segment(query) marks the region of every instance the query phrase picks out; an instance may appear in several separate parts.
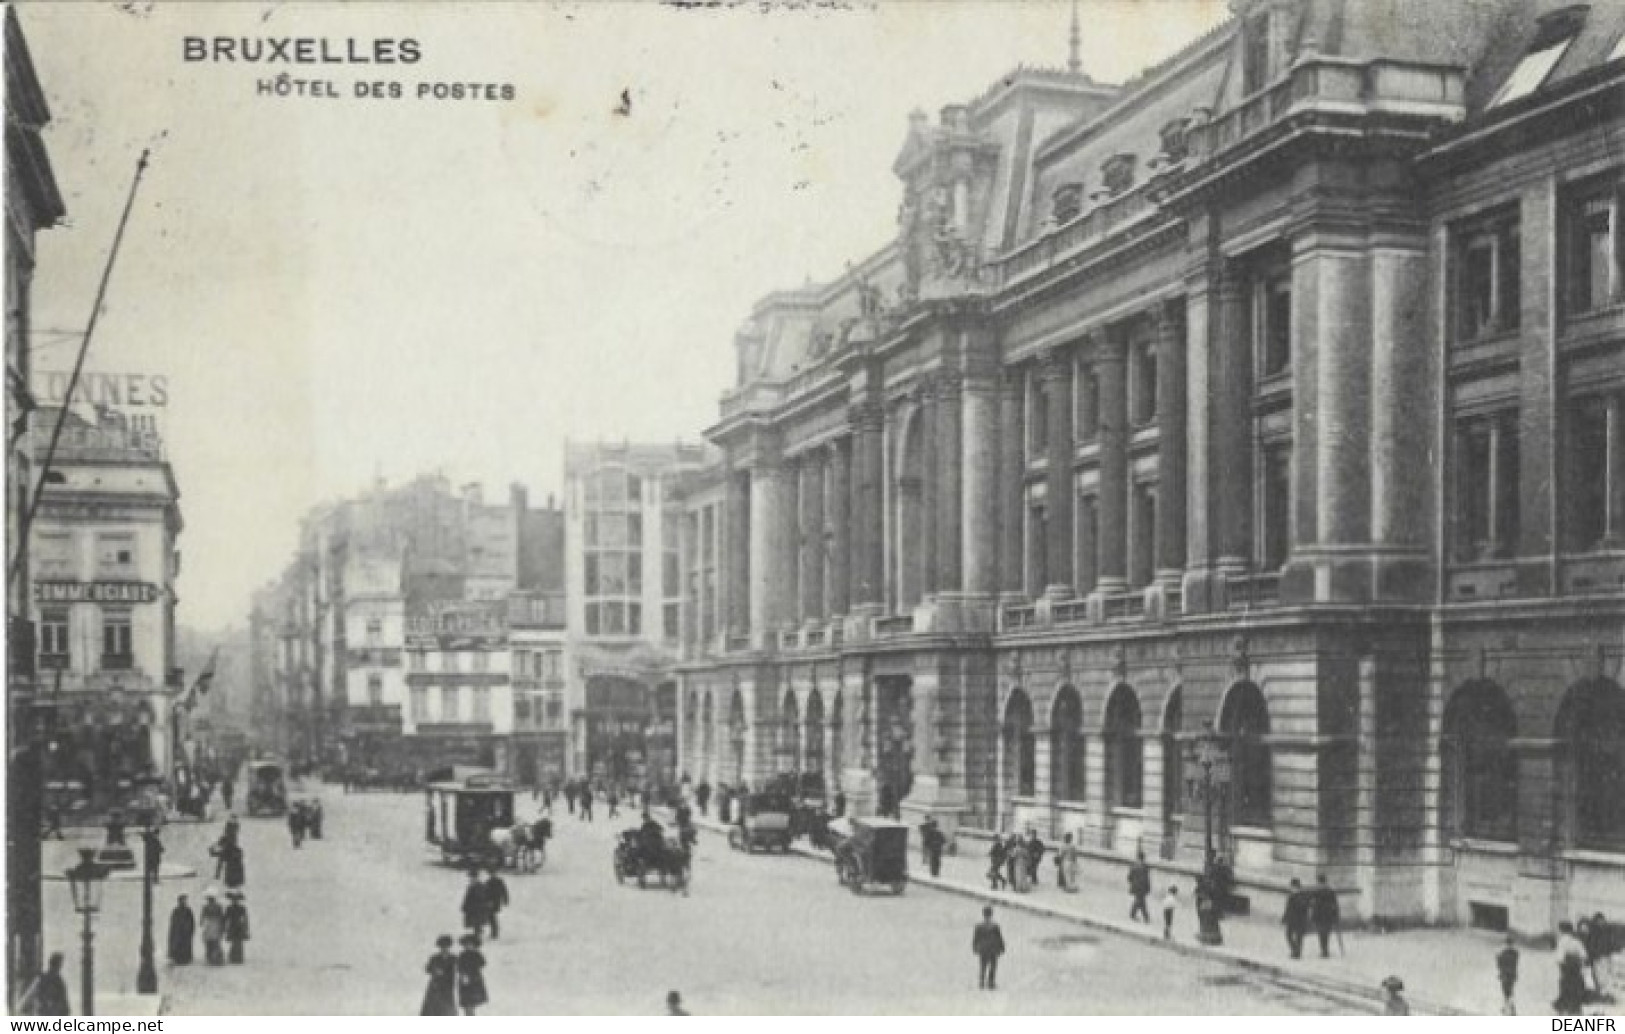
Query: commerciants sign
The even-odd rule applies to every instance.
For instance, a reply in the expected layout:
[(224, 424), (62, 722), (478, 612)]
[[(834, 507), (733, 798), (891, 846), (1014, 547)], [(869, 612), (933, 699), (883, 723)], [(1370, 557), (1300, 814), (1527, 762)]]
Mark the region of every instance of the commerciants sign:
[(153, 583), (126, 581), (35, 581), (34, 596), (36, 602), (46, 604), (94, 603), (99, 604), (144, 604), (159, 601), (161, 589)]

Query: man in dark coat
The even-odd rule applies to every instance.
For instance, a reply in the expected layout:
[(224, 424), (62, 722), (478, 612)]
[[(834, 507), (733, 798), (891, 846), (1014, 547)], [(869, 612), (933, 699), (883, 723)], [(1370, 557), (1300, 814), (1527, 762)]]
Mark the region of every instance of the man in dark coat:
[(168, 935), (168, 958), (175, 965), (189, 965), (193, 960), (193, 942), (196, 929), (196, 921), (195, 916), (188, 903), (187, 897), (183, 894), (178, 896), (176, 905), (170, 916)]
[(425, 970), (429, 977), (429, 981), (419, 1014), (426, 1016), (457, 1016), (456, 996), (458, 977), (457, 957), (450, 952), (455, 940), (450, 935), (441, 935), (436, 942), (438, 950), (428, 961)]
[(71, 1014), (66, 983), (61, 974), (64, 958), (60, 951), (50, 955), (47, 969), (38, 976), (23, 998), (19, 1008), (23, 1013), (41, 1016), (67, 1016)]
[(465, 929), (477, 933), (482, 932), (489, 920), (489, 909), (486, 888), (480, 881), (478, 870), (471, 868), (468, 873), (468, 881), (462, 903), (462, 910)]
[(306, 815), (304, 806), (302, 802), (295, 802), (289, 806), (287, 821), (293, 847), (297, 849), (301, 847), (305, 836), (306, 828)]
[(711, 795), (711, 787), (708, 781), (702, 779), (695, 790), (694, 798), (702, 816), (708, 815), (708, 805)]
[(1299, 880), (1294, 877), (1290, 882), (1290, 887), (1285, 904), (1282, 922), (1284, 927), (1291, 958), (1296, 959), (1301, 958), (1303, 942), (1309, 926), (1310, 901), (1309, 896), (1303, 889)]
[(1131, 920), (1138, 918), (1146, 923), (1150, 923), (1147, 901), (1152, 889), (1149, 869), (1143, 854), (1137, 854), (1136, 861), (1130, 869), (1128, 875), (1128, 886), (1132, 900), (1130, 916)]
[(246, 883), (243, 848), (235, 840), (219, 845), (220, 859), (219, 870), (223, 870), (223, 881), (228, 890), (236, 890)]
[(998, 961), (1006, 949), (1001, 930), (992, 917), (994, 910), (990, 907), (984, 907), (982, 920), (975, 928), (973, 934), (973, 952), (979, 959), (979, 988), (995, 990)]
[(226, 909), (224, 920), (224, 936), (229, 945), (228, 954), (228, 961), (233, 964), (241, 964), (244, 960), (244, 944), (249, 938), (249, 919), (242, 892), (232, 891), (227, 894), (230, 903)]
[(492, 940), (498, 939), (499, 935), (498, 917), (501, 910), (508, 905), (510, 900), (507, 886), (495, 868), (490, 868), (484, 883), (487, 911)]
[(1025, 845), (1026, 853), (1026, 863), (1028, 867), (1028, 876), (1032, 886), (1036, 887), (1039, 883), (1040, 863), (1047, 847), (1040, 838), (1036, 830), (1030, 828)]
[(928, 869), (932, 877), (940, 876), (942, 858), (946, 843), (946, 838), (934, 817), (927, 817), (920, 827), (922, 849)]
[(1317, 878), (1317, 884), (1310, 902), (1310, 917), (1317, 934), (1322, 958), (1330, 958), (1329, 946), (1332, 933), (1338, 929), (1340, 922), (1340, 908), (1336, 893), (1329, 885), (1325, 874), (1320, 874)]

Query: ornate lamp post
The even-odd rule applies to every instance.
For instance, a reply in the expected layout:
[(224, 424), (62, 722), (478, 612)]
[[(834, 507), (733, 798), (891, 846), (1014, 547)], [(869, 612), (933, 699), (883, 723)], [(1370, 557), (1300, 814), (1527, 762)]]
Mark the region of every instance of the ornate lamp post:
[(1223, 798), (1227, 791), (1231, 776), (1229, 754), (1223, 739), (1209, 722), (1202, 733), (1190, 743), (1186, 762), (1201, 775), (1189, 778), (1191, 794), (1202, 801), (1204, 812), (1204, 865), (1196, 902), (1199, 924), (1197, 939), (1200, 943), (1214, 945), (1223, 943), (1215, 868), (1217, 857), (1214, 840), (1215, 818), (1215, 801)]
[(93, 918), (100, 908), (102, 889), (108, 873), (96, 860), (94, 848), (80, 848), (80, 864), (67, 870), (64, 875), (70, 885), (75, 910), (83, 917), (82, 944), (82, 1015), (94, 1016), (94, 943)]

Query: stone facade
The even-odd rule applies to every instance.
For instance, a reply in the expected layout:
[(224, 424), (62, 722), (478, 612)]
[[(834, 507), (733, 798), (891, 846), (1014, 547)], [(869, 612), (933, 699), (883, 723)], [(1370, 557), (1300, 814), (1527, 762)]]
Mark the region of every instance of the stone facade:
[(690, 608), (680, 674), (683, 768), (728, 785), (817, 768), (858, 812), (895, 793), (906, 818), (934, 814), (950, 829), (1073, 832), (1091, 854), (1194, 872), (1209, 841), (1235, 863), (1242, 897), (1275, 908), (1288, 879), (1327, 873), (1353, 916), (1385, 922), (1469, 922), (1542, 935), (1572, 913), (1625, 910), (1625, 697), (1624, 297), (1620, 282), (1625, 12), (1519, 1), (1391, 6), (1329, 0), (1248, 0), (1230, 21), (1124, 87), (1101, 87), (1080, 72), (1016, 71), (973, 102), (914, 119), (894, 168), (905, 191), (897, 239), (834, 282), (767, 296), (736, 337), (739, 376), (708, 433), (723, 457), (685, 501)]

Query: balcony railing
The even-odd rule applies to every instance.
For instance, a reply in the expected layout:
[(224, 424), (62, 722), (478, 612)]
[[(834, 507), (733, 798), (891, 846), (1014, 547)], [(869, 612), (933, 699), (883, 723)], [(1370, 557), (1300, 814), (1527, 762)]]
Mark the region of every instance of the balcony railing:
[(1280, 571), (1273, 571), (1231, 577), (1229, 584), (1229, 599), (1230, 609), (1277, 606), (1280, 602)]
[(1134, 591), (1123, 594), (1105, 597), (1103, 601), (1103, 620), (1108, 621), (1118, 621), (1139, 619), (1144, 616), (1144, 598), (1140, 591)]
[(779, 649), (786, 651), (794, 651), (800, 647), (800, 633), (796, 630), (780, 630), (777, 640)]
[(806, 629), (804, 636), (804, 643), (807, 648), (819, 648), (824, 646), (828, 637), (826, 628), (822, 626)]
[(914, 623), (912, 614), (905, 614), (878, 618), (874, 620), (873, 633), (876, 638), (893, 638), (907, 635), (913, 632)]
[(1058, 625), (1081, 623), (1088, 621), (1088, 600), (1079, 599), (1058, 603), (1053, 606), (1051, 611), (1053, 624)]
[(1004, 607), (1001, 616), (1002, 629), (1007, 632), (1037, 626), (1037, 607), (1032, 604), (1017, 604)]

